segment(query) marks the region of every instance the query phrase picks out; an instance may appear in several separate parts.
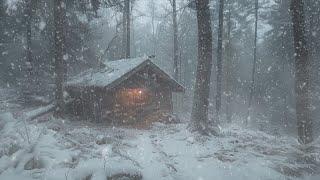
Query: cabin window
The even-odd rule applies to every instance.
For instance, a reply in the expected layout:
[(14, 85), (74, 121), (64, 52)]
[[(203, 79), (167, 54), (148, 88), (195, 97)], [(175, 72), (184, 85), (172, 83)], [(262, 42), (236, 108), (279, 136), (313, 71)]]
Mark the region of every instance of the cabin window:
[(116, 96), (117, 102), (119, 105), (126, 106), (139, 106), (144, 105), (149, 103), (151, 98), (150, 92), (146, 89), (142, 88), (131, 88), (129, 89), (125, 88), (127, 89), (122, 89), (117, 92)]

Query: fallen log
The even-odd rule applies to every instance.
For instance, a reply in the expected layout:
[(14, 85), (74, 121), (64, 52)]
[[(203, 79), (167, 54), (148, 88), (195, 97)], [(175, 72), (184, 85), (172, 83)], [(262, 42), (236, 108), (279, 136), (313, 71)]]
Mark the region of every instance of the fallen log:
[(56, 107), (56, 105), (54, 104), (49, 104), (49, 105), (38, 108), (34, 110), (30, 111), (25, 114), (24, 113), (25, 117), (24, 119), (27, 121), (30, 121), (35, 119), (46, 114), (54, 111)]
[[(39, 117), (54, 111), (56, 108), (56, 104), (54, 103), (52, 103), (46, 106), (43, 106), (28, 112), (24, 114), (27, 117), (23, 118), (27, 121), (31, 121)], [(68, 104), (72, 102), (73, 100), (74, 99), (70, 99), (66, 101), (65, 104)]]

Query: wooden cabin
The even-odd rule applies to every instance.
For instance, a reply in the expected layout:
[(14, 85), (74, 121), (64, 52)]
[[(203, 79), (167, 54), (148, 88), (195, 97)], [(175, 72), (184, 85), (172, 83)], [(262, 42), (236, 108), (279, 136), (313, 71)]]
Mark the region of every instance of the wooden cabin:
[(146, 118), (151, 116), (155, 113), (162, 112), (172, 113), (173, 108), (172, 101), (172, 92), (184, 92), (184, 88), (164, 70), (148, 58), (136, 58), (134, 59), (126, 59), (108, 62), (104, 63), (104, 66), (97, 69), (92, 69), (80, 74), (68, 81), (65, 88), (72, 100), (67, 106), (69, 112), (79, 117), (91, 120), (100, 121), (105, 121), (115, 123), (133, 123), (138, 121), (142, 121)]

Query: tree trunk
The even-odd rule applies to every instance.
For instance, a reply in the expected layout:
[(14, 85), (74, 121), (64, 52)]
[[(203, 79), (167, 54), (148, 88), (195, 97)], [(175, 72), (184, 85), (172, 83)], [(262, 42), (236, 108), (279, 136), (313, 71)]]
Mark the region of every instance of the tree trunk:
[[(4, 1), (0, 1), (0, 26), (3, 27), (4, 27), (5, 15), (6, 15), (5, 10), (5, 3)], [(4, 35), (4, 28), (1, 28), (0, 31), (0, 43), (3, 43), (5, 38), (3, 37)]]
[(130, 0), (125, 0), (124, 2), (123, 19), (123, 42), (124, 58), (130, 58), (130, 39)]
[(216, 122), (219, 122), (220, 113), (221, 105), (221, 100), (222, 82), (222, 60), (222, 52), (223, 34), (223, 26), (224, 14), (223, 16), (224, 8), (224, 0), (219, 0), (219, 21), (218, 36), (218, 40), (217, 59), (217, 84), (216, 103)]
[[(132, 16), (130, 23), (130, 42), (135, 42), (135, 32), (133, 24), (134, 24), (134, 19)], [(130, 47), (130, 57), (135, 57), (137, 53), (136, 52), (136, 48), (135, 46), (131, 46), (131, 43), (129, 43)], [(133, 4), (131, 4), (130, 11), (133, 12)]]
[(249, 97), (248, 106), (247, 119), (246, 117), (245, 125), (248, 125), (248, 121), (250, 120), (251, 116), (250, 117), (253, 96), (255, 88), (255, 75), (256, 71), (257, 57), (257, 41), (258, 23), (258, 8), (259, 3), (258, 0), (255, 0), (255, 28), (254, 41), (253, 64), (251, 79), (251, 84)]
[(130, 46), (131, 42), (130, 31), (131, 33), (130, 28), (130, 23), (131, 25), (130, 20), (130, 0), (126, 0), (128, 1), (125, 1), (126, 17), (126, 29), (127, 27), (126, 32), (127, 32), (126, 43), (126, 58), (130, 58), (131, 56)]
[(227, 35), (226, 54), (226, 119), (228, 123), (231, 123), (232, 114), (231, 103), (231, 98), (232, 94), (231, 85), (232, 78), (231, 78), (232, 60), (233, 58), (231, 40), (231, 12), (229, 8), (228, 19), (228, 28)]
[[(173, 33), (173, 61), (174, 65), (173, 69), (174, 73), (174, 77), (176, 81), (180, 82), (180, 78), (179, 74), (180, 74), (179, 61), (180, 60), (179, 55), (178, 38), (178, 30), (177, 17), (177, 13), (176, 0), (172, 0), (172, 7)], [(175, 106), (178, 110), (181, 106), (180, 105), (181, 97), (177, 94), (173, 96), (174, 98)]]
[(121, 58), (126, 58), (126, 44), (127, 32), (126, 17), (126, 10), (125, 5), (127, 0), (125, 0), (124, 3), (123, 9), (122, 20), (123, 21), (122, 24), (123, 28), (122, 26), (122, 51)]
[(173, 43), (174, 47), (173, 51), (174, 57), (173, 56), (174, 65), (174, 77), (178, 82), (179, 77), (178, 60), (179, 60), (178, 39), (178, 32), (177, 17), (176, 0), (172, 0), (173, 16), (173, 27), (174, 45)]
[(295, 75), (295, 80), (296, 102), (296, 111), (298, 131), (298, 138), (300, 143), (305, 144), (312, 142), (313, 139), (312, 134), (312, 123), (310, 105), (311, 101), (310, 96), (310, 86), (311, 88), (310, 79), (310, 61), (308, 55), (308, 51), (307, 47), (305, 27), (304, 14), (304, 5), (302, 0), (292, 0), (291, 5), (292, 18), (293, 26), (293, 30), (295, 53), (295, 66), (296, 70)]
[(198, 25), (198, 62), (196, 76), (196, 81), (195, 85), (193, 105), (192, 110), (190, 127), (192, 131), (197, 131), (202, 134), (210, 134), (211, 132), (209, 124), (208, 115), (209, 94), (210, 88), (210, 80), (212, 65), (212, 35), (210, 14), (209, 7), (209, 0), (196, 0), (197, 15)]
[[(4, 1), (0, 1), (0, 16), (1, 20), (0, 18), (1, 22), (0, 20), (1, 26), (4, 20), (3, 18), (5, 17), (5, 8), (6, 10), (5, 6), (5, 2)], [(3, 29), (1, 27), (1, 33)], [(1, 37), (3, 34), (0, 35), (0, 36)]]
[(153, 42), (152, 41), (153, 45), (153, 55), (156, 55), (156, 44), (155, 29), (155, 5), (154, 0), (151, 0), (151, 7), (150, 7), (152, 12), (151, 16), (152, 26), (152, 40)]
[(34, 84), (34, 77), (32, 77), (33, 73), (33, 69), (32, 52), (32, 47), (31, 49), (32, 41), (31, 43), (32, 39), (32, 0), (26, 0), (26, 11), (25, 15), (26, 19), (26, 57), (27, 75), (27, 81), (28, 85), (26, 89), (28, 94), (31, 92)]
[(64, 69), (63, 56), (65, 52), (65, 36), (64, 32), (65, 20), (65, 2), (62, 0), (55, 0), (54, 3), (54, 25), (55, 29), (54, 34), (54, 43), (55, 71), (55, 85), (56, 83), (55, 96), (56, 103), (57, 109), (56, 107), (55, 114), (56, 116), (60, 116), (64, 113), (64, 109), (63, 88), (64, 73)]

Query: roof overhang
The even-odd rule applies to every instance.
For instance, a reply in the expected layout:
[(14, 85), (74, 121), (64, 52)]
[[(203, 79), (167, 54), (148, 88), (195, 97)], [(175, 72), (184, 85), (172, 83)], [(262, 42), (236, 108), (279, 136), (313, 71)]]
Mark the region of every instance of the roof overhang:
[(149, 59), (147, 59), (137, 66), (116, 79), (112, 82), (108, 84), (103, 86), (95, 85), (85, 85), (80, 83), (78, 84), (67, 84), (65, 85), (66, 89), (70, 88), (74, 90), (77, 89), (79, 92), (88, 88), (102, 88), (106, 90), (112, 90), (119, 86), (119, 85), (127, 80), (132, 76), (140, 71), (145, 67), (149, 67), (154, 71), (163, 77), (170, 85), (171, 90), (174, 92), (184, 92), (185, 88), (171, 76), (161, 68)]

